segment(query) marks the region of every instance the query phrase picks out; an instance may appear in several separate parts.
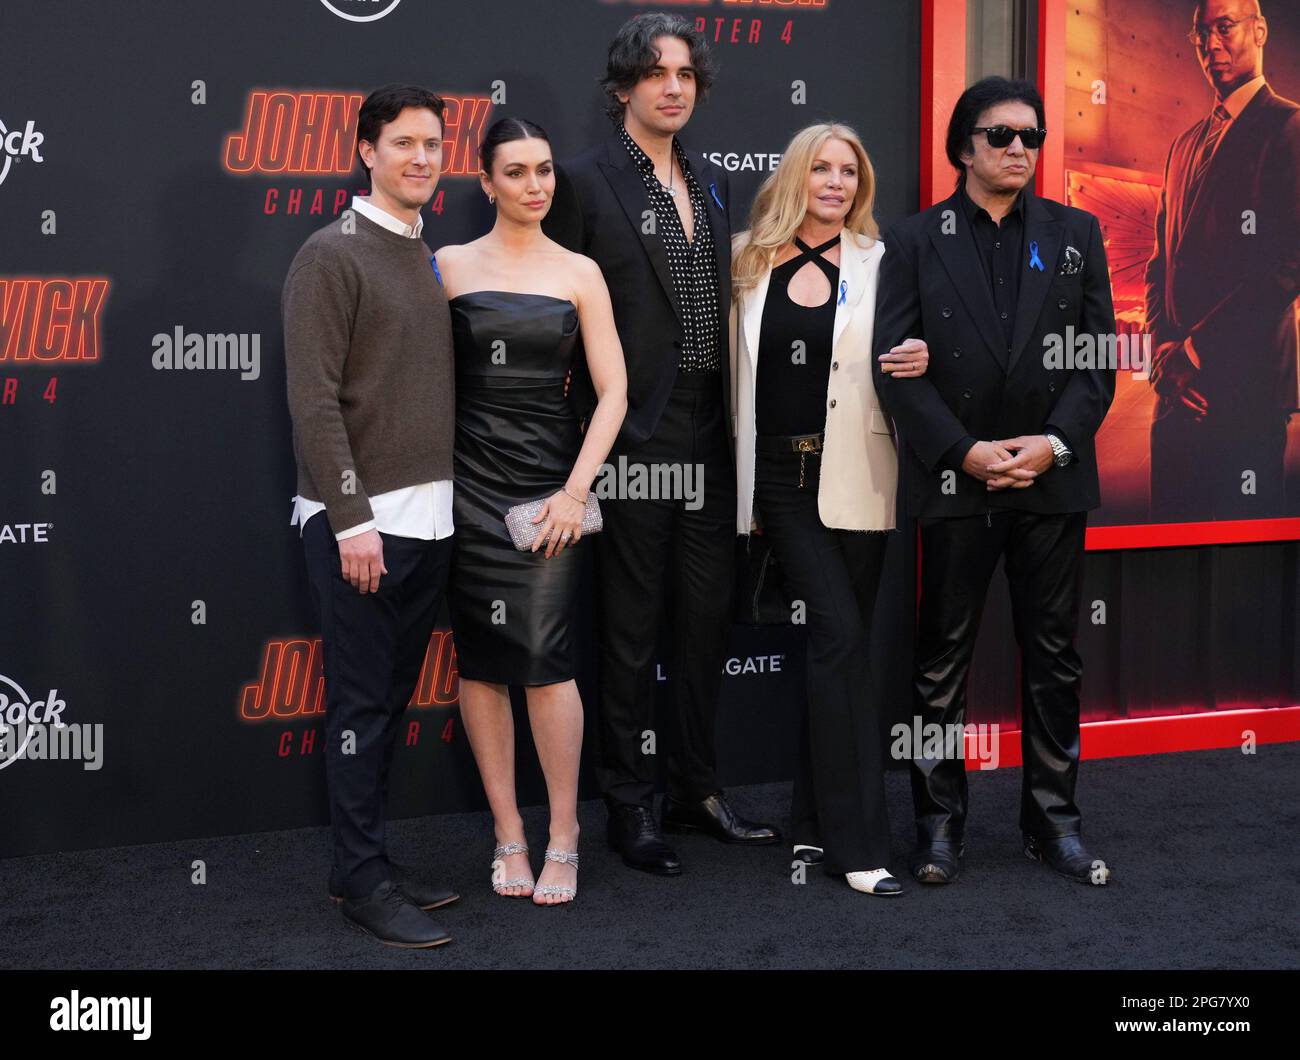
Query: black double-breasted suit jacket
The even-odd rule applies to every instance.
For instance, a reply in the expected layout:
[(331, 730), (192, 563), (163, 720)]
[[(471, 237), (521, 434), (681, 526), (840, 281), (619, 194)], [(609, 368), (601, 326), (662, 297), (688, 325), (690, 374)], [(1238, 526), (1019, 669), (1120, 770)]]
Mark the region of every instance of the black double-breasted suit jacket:
[[(1008, 345), (976, 241), (957, 194), (893, 226), (886, 236), (878, 288), (873, 361), (877, 392), (898, 427), (907, 501), (912, 515), (950, 517), (981, 514), (1000, 507), (1043, 513), (1081, 512), (1097, 507), (1100, 499), (1094, 439), (1114, 395), (1114, 365), (1087, 362), (1088, 334), (1097, 353), (1099, 338), (1115, 336), (1115, 322), (1105, 248), (1098, 220), (1089, 213), (1026, 192), (1022, 272), (1011, 340)], [(1028, 488), (993, 491), (960, 469), (961, 440), (991, 440), (1046, 433), (1052, 428), (1075, 454), (1068, 467), (1051, 467)], [(929, 344), (930, 362), (925, 376), (897, 380), (881, 371), (878, 356), (907, 338), (921, 338)]]

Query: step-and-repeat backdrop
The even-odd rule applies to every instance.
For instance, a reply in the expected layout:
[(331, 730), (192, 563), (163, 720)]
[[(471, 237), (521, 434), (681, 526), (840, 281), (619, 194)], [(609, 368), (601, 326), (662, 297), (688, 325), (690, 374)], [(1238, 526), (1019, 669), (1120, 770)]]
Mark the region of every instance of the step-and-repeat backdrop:
[[(523, 115), (547, 128), (560, 160), (608, 132), (597, 81), (613, 31), (645, 4), (578, 0), (533, 5), (513, 0), (304, 0), (105, 4), (50, 0), (7, 20), (0, 121), (0, 426), (4, 440), (0, 692), (14, 717), (51, 715), (101, 734), (94, 760), (13, 760), (0, 765), (0, 855), (324, 822), (320, 648), (296, 529), (289, 526), (294, 479), (278, 303), (287, 264), (309, 234), (345, 210), (359, 182), (354, 149), (357, 106), (371, 87), (396, 80), (426, 85), (448, 100), (444, 176), (424, 218), (429, 246), (474, 239), (492, 220), (476, 179), (478, 142), (497, 116)], [(713, 97), (699, 108), (682, 140), (730, 171), (733, 221), (740, 228), (754, 192), (798, 127), (834, 116), (858, 128), (880, 172), (882, 217), (912, 210), (916, 197), (919, 16), (916, 3), (752, 2), (664, 4), (697, 22), (714, 49), (721, 69)], [(737, 628), (728, 660), (721, 740), (725, 778), (733, 782), (790, 776), (801, 674), (796, 640), (787, 630)], [(394, 769), (394, 815), (481, 806), (481, 787), (458, 716), (454, 639), (444, 620), (432, 641)], [(229, 369), (186, 368), (182, 350), (191, 336), (226, 336)], [(523, 725), (521, 795), (534, 802), (545, 795)]]
[[(325, 822), (320, 651), (290, 502), (294, 487), (278, 302), (286, 267), (306, 236), (338, 215), (360, 184), (354, 162), (355, 111), (367, 90), (392, 80), (426, 84), (448, 100), (444, 175), (424, 220), (430, 247), (477, 237), (492, 220), (475, 178), (479, 138), (498, 115), (523, 115), (546, 127), (561, 160), (607, 132), (597, 83), (612, 32), (646, 4), (613, 0), (291, 0), (101, 4), (47, 0), (5, 20), (0, 133), (0, 721), (60, 719), (81, 743), (72, 761), (24, 754), (0, 758), (0, 856), (317, 824)], [(693, 18), (715, 48), (721, 70), (713, 97), (697, 111), (683, 139), (731, 172), (733, 226), (741, 228), (753, 194), (796, 128), (833, 117), (855, 125), (872, 153), (879, 180), (878, 217), (886, 224), (917, 207), (920, 0), (695, 0), (661, 4)], [(1280, 650), (1298, 578), (1291, 546), (1090, 555), (1081, 646), (1086, 663), (1085, 712), (1091, 718), (1280, 702), (1294, 694), (1295, 661)], [(793, 629), (735, 627), (725, 668), (719, 739), (722, 780), (732, 784), (791, 777), (802, 679), (800, 636)], [(481, 785), (459, 720), (453, 633), (440, 623), (401, 735), (391, 799), (395, 817), (482, 807)], [(872, 642), (882, 725), (911, 715), (907, 677), (913, 597), (911, 532), (895, 534)], [(1000, 587), (990, 599), (972, 680), (972, 720), (1016, 724), (1018, 687), (1009, 610)], [(519, 728), (521, 798), (538, 803), (544, 790), (524, 724)], [(221, 344), (230, 367), (194, 369), (179, 352), (194, 342)]]

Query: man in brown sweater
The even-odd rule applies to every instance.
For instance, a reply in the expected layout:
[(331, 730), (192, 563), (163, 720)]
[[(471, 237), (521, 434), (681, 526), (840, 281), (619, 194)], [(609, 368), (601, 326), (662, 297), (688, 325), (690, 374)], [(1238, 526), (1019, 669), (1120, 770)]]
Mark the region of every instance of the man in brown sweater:
[(360, 107), (357, 150), (370, 178), (371, 195), (354, 198), (351, 210), (307, 239), (289, 268), (282, 299), (288, 392), (298, 473), (293, 522), (300, 525), (310, 583), (320, 616), (326, 693), (326, 764), (334, 855), (329, 891), (346, 918), (390, 946), (430, 947), (451, 939), (424, 911), (456, 901), (455, 891), (415, 880), (390, 864), (384, 842), (388, 776), (399, 721), (412, 694), (446, 587), (452, 541), (452, 453), (454, 430), (454, 367), (448, 304), (422, 233), (421, 208), (432, 198), (442, 164), (443, 100), (421, 87), (391, 85), (373, 92)]

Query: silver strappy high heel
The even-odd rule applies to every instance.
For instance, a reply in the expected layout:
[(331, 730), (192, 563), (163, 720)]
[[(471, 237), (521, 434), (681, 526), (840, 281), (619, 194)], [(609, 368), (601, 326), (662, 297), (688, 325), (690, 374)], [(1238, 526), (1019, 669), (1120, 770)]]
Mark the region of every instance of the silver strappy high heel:
[(492, 871), (492, 888), (496, 893), (505, 897), (518, 898), (528, 898), (530, 894), (506, 894), (505, 889), (515, 887), (535, 887), (534, 879), (521, 877), (499, 880), (497, 878), (498, 872), (504, 872), (504, 858), (511, 855), (519, 854), (528, 855), (529, 851), (526, 843), (510, 842), (496, 847), (493, 852)]
[[(550, 904), (560, 905), (567, 904), (576, 898), (576, 888), (572, 887), (555, 885), (541, 885), (534, 888), (533, 896), (535, 904), (543, 905)], [(544, 860), (560, 863), (571, 864), (577, 871), (579, 864), (579, 856), (576, 851), (565, 851), (547, 848)], [(552, 895), (564, 898), (565, 902), (553, 903), (536, 902), (537, 897)]]

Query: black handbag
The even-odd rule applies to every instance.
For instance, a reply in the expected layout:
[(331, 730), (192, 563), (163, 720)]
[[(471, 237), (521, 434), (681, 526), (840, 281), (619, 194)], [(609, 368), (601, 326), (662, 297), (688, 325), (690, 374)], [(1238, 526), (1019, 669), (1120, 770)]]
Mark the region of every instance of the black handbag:
[(781, 569), (767, 536), (760, 531), (737, 537), (736, 552), (735, 624), (754, 626), (779, 626), (792, 624), (793, 612)]

